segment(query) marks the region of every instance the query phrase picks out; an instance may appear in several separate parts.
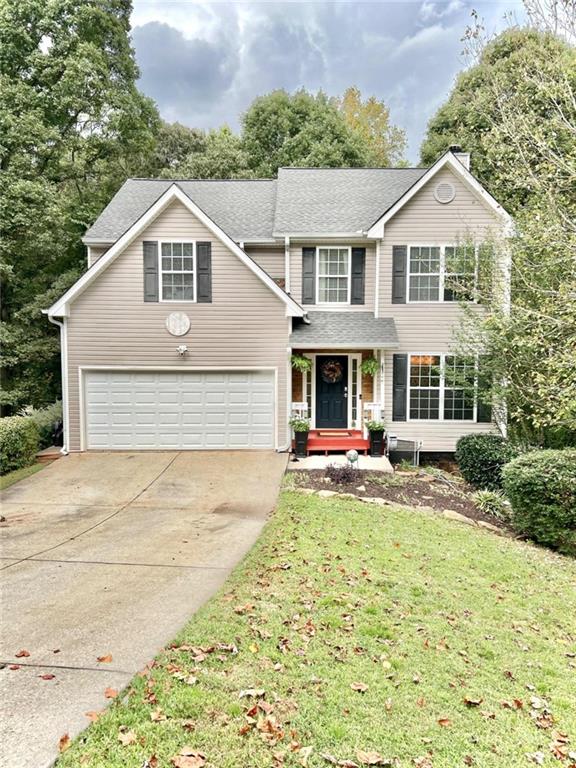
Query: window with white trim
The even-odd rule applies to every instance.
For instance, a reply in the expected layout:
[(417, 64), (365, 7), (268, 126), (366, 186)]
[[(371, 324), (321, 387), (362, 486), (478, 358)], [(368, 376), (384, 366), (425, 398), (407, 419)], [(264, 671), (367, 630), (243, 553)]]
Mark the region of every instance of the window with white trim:
[(348, 303), (350, 292), (350, 275), (351, 253), (349, 247), (317, 247), (317, 298), (318, 303)]
[(162, 242), (160, 256), (160, 273), (161, 301), (196, 301), (195, 278), (195, 244), (191, 242)]
[(410, 355), (409, 376), (409, 419), (415, 420), (474, 421), (476, 417), (475, 394), (477, 383), (477, 362), (472, 358), (458, 355)]
[(462, 300), (473, 301), (477, 278), (478, 248), (472, 245), (419, 245), (409, 247), (408, 256), (408, 301), (413, 302), (450, 302)]

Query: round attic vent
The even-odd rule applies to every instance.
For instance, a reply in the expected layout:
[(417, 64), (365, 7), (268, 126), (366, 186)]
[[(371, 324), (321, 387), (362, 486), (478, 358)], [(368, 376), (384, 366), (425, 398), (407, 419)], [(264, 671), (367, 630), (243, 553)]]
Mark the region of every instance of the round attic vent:
[(440, 203), (445, 204), (452, 202), (454, 200), (456, 192), (454, 186), (449, 182), (439, 182), (434, 191), (434, 195), (436, 200)]

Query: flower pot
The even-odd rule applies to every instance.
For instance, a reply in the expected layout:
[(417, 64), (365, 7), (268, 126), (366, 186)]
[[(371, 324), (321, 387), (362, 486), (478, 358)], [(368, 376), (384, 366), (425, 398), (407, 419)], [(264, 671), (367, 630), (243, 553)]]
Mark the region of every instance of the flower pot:
[(301, 458), (307, 458), (307, 446), (309, 431), (298, 431), (294, 433), (295, 439), (295, 453), (296, 457)]
[(384, 452), (384, 430), (377, 431), (370, 431), (370, 453), (372, 457), (381, 457)]

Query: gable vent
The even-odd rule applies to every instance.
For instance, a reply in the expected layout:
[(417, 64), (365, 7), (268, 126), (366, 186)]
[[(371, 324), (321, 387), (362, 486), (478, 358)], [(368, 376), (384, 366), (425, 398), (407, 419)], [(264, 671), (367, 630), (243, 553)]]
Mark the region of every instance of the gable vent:
[(456, 194), (455, 187), (449, 182), (439, 182), (435, 188), (434, 192), (434, 196), (436, 200), (440, 203), (445, 204), (452, 202), (454, 199)]

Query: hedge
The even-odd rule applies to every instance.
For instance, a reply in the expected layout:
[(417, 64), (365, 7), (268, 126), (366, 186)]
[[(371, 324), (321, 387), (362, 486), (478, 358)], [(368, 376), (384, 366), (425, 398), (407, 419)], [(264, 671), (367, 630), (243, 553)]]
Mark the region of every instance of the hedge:
[(55, 403), (38, 410), (31, 407), (25, 409), (21, 415), (29, 417), (37, 426), (39, 433), (39, 448), (42, 449), (53, 445), (53, 435), (56, 424), (62, 420), (62, 401), (56, 401)]
[(518, 450), (500, 435), (483, 433), (465, 435), (459, 439), (456, 446), (455, 459), (463, 476), (466, 481), (478, 488), (496, 490), (502, 488), (502, 467), (517, 455)]
[(39, 433), (38, 428), (32, 419), (27, 416), (13, 416), (0, 419), (0, 467), (3, 474), (32, 464), (39, 447)]
[(512, 523), (517, 530), (541, 544), (554, 548), (565, 554), (576, 556), (576, 448), (569, 448), (560, 450), (543, 450), (530, 452), (519, 457), (507, 464), (503, 471), (504, 490), (512, 506)]

